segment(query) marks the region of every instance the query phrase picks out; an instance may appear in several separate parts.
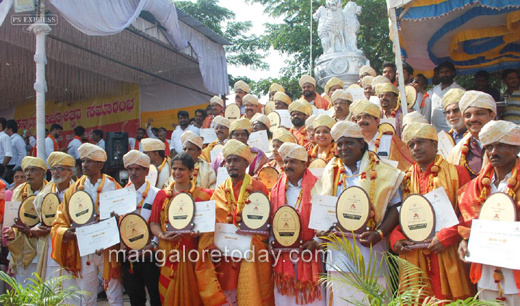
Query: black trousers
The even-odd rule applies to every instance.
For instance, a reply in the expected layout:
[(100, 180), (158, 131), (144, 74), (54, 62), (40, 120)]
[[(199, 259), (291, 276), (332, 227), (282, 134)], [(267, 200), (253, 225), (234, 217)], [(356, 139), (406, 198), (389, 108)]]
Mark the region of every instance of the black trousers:
[(133, 273), (130, 273), (130, 262), (126, 261), (121, 263), (121, 267), (123, 274), (123, 285), (127, 294), (129, 295), (131, 306), (145, 306), (146, 302), (146, 298), (145, 285), (149, 294), (151, 306), (161, 306), (160, 296), (158, 288), (160, 272), (160, 269), (154, 261), (138, 262), (133, 262)]

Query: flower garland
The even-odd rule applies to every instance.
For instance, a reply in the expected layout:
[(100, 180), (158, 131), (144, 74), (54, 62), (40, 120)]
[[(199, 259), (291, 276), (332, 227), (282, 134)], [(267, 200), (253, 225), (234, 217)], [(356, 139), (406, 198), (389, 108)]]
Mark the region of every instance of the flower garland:
[(373, 152), (376, 153), (378, 152), (378, 147), (379, 149), (381, 139), (383, 135), (383, 133), (379, 132), (379, 134), (375, 141), (374, 142), (374, 148)]
[(473, 171), (469, 166), (466, 159), (466, 156), (470, 150), (469, 145), (469, 144), (471, 137), (468, 137), (468, 138), (462, 146), (461, 153), (462, 153), (460, 159), (460, 165), (466, 168), (473, 176), (477, 176), (479, 173)]
[[(302, 187), (299, 192), (299, 194), (296, 202), (294, 206), (295, 209), (299, 212), (300, 212), (301, 205), (302, 201), (303, 189)], [(289, 180), (287, 180), (285, 188), (285, 202), (287, 206), (288, 204), (287, 193), (289, 186)]]
[(398, 99), (395, 109), (393, 110), (392, 111), (390, 115), (391, 116), (386, 118), (395, 118), (395, 116), (401, 105), (400, 99)]
[(228, 207), (228, 213), (226, 218), (226, 222), (231, 224), (232, 223), (238, 227), (238, 223), (241, 222), (241, 214), (243, 209), (245, 205), (250, 203), (249, 196), (249, 192), (253, 190), (251, 176), (246, 173), (244, 177), (238, 198), (238, 201), (235, 200), (235, 195), (233, 189), (233, 183), (231, 178), (227, 178), (225, 182), (224, 182), (226, 198), (227, 199), (226, 203)]
[(195, 165), (193, 175), (191, 180), (194, 185), (196, 185), (198, 173), (199, 171), (199, 165), (197, 161), (196, 167)]
[(159, 175), (166, 164), (167, 160), (167, 158), (164, 158), (163, 162), (161, 164), (158, 168), (158, 173)]
[[(425, 189), (424, 193), (428, 193), (434, 190), (434, 181), (437, 177), (440, 170), (440, 164), (442, 163), (443, 159), (438, 156), (434, 162), (430, 169), (430, 173), (428, 179), (428, 184)], [(410, 194), (411, 192), (411, 184), (412, 168), (405, 173), (404, 181), (403, 179), (404, 192)], [(413, 166), (413, 168), (416, 173), (420, 173), (419, 165), (416, 162)], [(420, 190), (423, 190), (422, 186), (420, 186)], [(420, 185), (420, 179), (419, 182)]]
[[(325, 158), (323, 159), (327, 162), (328, 162), (336, 155), (335, 153), (336, 149), (335, 145), (337, 145), (333, 142), (330, 142), (332, 143), (327, 146), (328, 152)], [(311, 161), (317, 158), (318, 154), (319, 145), (315, 145), (313, 149), (312, 149), (310, 153)]]
[[(145, 181), (147, 185), (144, 192), (142, 194), (142, 198), (140, 202), (138, 203), (137, 208), (139, 210), (138, 213), (141, 214), (141, 212), (144, 201), (148, 195), (149, 190), (151, 186), (151, 184), (147, 180)], [(128, 186), (132, 185), (132, 182), (131, 182), (126, 185)]]

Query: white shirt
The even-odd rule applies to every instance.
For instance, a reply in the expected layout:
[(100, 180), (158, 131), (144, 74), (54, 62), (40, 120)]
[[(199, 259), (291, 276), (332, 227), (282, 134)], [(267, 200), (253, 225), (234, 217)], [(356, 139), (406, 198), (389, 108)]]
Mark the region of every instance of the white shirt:
[[(100, 178), (94, 185), (91, 183), (89, 178), (87, 178), (84, 183), (84, 191), (88, 193), (91, 197), (94, 203), (94, 205), (96, 205), (97, 195), (97, 188), (100, 184), (102, 179)], [(116, 190), (115, 185), (113, 181), (105, 177), (105, 181), (102, 189), (102, 193), (105, 192)]]
[(48, 158), (51, 153), (54, 152), (54, 144), (53, 140), (49, 137), (46, 137), (45, 140), (45, 161), (48, 167), (47, 160)]
[(442, 99), (448, 90), (455, 88), (464, 89), (460, 85), (455, 82), (454, 81), (451, 85), (443, 89), (441, 88), (442, 84), (439, 84), (433, 88), (430, 95), (431, 99), (431, 111), (432, 109), (431, 122), (432, 124), (437, 130), (439, 133), (441, 129), (447, 132), (451, 129), (446, 120), (446, 117), (444, 113), (444, 108), (442, 103)]
[(68, 147), (69, 147), (68, 154), (72, 156), (75, 160), (80, 159), (80, 157), (78, 149), (82, 144), (82, 143), (83, 142), (78, 139), (74, 138), (71, 142), (70, 140)]
[[(144, 199), (141, 210), (140, 215), (148, 222), (151, 215), (152, 209), (152, 205), (154, 201), (156, 196), (160, 189), (150, 185), (150, 189), (148, 190), (147, 197)], [(143, 198), (142, 196), (148, 184), (147, 180), (136, 192), (136, 208)], [(135, 188), (133, 184), (125, 188), (133, 190)], [(140, 213), (137, 208), (134, 213)]]
[[(392, 136), (390, 135), (382, 135), (380, 141), (380, 143), (378, 149), (376, 153), (380, 158), (384, 159), (388, 159), (389, 157), (392, 141)], [(373, 138), (370, 142), (368, 142), (369, 149), (370, 151), (374, 151), (375, 147), (375, 142), (380, 133), (376, 132), (375, 136)]]
[(104, 150), (105, 150), (105, 143), (104, 139), (102, 139), (97, 143), (95, 144), (98, 146)]
[(287, 203), (286, 204), (294, 208), (296, 208), (295, 206), (299, 196), (299, 194), (302, 188), (302, 179), (299, 180), (296, 186), (295, 186), (291, 183), (289, 179), (287, 179), (288, 187), (288, 188), (286, 192)]
[(170, 148), (169, 146), (170, 152), (173, 148), (175, 150), (177, 154), (183, 152), (183, 147), (181, 139), (181, 135), (186, 131), (191, 131), (200, 137), (200, 133), (198, 128), (192, 125), (188, 125), (188, 127), (184, 130), (178, 125), (171, 135)]
[(17, 133), (13, 133), (10, 137), (13, 151), (13, 155), (8, 165), (21, 166), (21, 163), (27, 152), (25, 142), (21, 136)]
[(13, 157), (13, 150), (12, 146), (11, 139), (4, 131), (0, 131), (0, 163), (2, 163), (5, 157)]
[[(136, 138), (129, 138), (128, 144), (129, 143), (130, 150), (134, 150), (135, 144), (136, 140), (137, 142)], [(139, 151), (142, 152), (143, 152), (142, 145), (140, 141), (139, 142)]]

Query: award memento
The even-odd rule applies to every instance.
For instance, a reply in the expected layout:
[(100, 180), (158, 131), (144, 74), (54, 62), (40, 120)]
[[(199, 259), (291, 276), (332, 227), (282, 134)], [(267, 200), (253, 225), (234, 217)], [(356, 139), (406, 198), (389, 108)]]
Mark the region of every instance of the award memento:
[(325, 168), (327, 164), (327, 162), (323, 159), (319, 158), (315, 158), (309, 165), (308, 169), (321, 168)]
[(337, 229), (341, 230), (345, 236), (350, 237), (356, 234), (360, 234), (368, 230), (366, 225), (370, 217), (372, 206), (370, 199), (366, 191), (359, 187), (354, 186), (346, 189), (339, 196), (336, 203), (336, 213), (337, 221), (334, 225)]
[(479, 219), (485, 220), (504, 221), (508, 221), (512, 222), (517, 221), (517, 215), (515, 202), (513, 200), (508, 194), (501, 192), (496, 193), (488, 197), (482, 206), (479, 215)]
[(279, 127), (281, 122), (281, 118), (279, 114), (275, 111), (271, 111), (267, 116), (270, 121), (270, 126), (269, 130), (272, 132), (273, 132)]
[(168, 222), (166, 227), (168, 231), (179, 233), (190, 233), (194, 226), (193, 220), (195, 212), (195, 203), (191, 195), (187, 193), (182, 192), (173, 197), (170, 203), (167, 211), (168, 215)]
[(95, 222), (97, 215), (95, 210), (94, 203), (92, 199), (88, 193), (84, 191), (76, 191), (71, 197), (68, 204), (68, 211), (71, 222), (73, 227), (83, 226)]
[(227, 118), (231, 123), (236, 120), (240, 118), (241, 114), (241, 112), (239, 106), (235, 104), (228, 104), (225, 110), (225, 118)]
[(357, 84), (352, 84), (350, 85), (346, 88), (346, 90), (350, 90), (359, 89), (362, 87)]
[(402, 204), (399, 214), (399, 220), (403, 233), (409, 241), (414, 242), (414, 245), (408, 245), (406, 248), (415, 249), (425, 248), (430, 244), (424, 241), (432, 238), (435, 234), (435, 214), (432, 205), (424, 196), (417, 194), (409, 195)]
[(264, 167), (259, 171), (257, 176), (259, 181), (260, 181), (266, 185), (267, 189), (270, 191), (278, 179), (279, 173), (274, 167), (270, 166), (265, 166), (267, 167)]
[(56, 213), (59, 205), (60, 203), (58, 196), (54, 193), (48, 193), (44, 198), (41, 205), (41, 217), (42, 223), (46, 226), (51, 227), (56, 217)]
[(278, 208), (273, 217), (272, 224), (272, 230), (274, 239), (271, 243), (273, 248), (277, 251), (290, 251), (299, 248), (303, 243), (300, 237), (302, 228), (299, 214), (294, 208), (288, 205), (285, 205)]
[(267, 102), (264, 106), (264, 114), (267, 115), (271, 112), (275, 110), (275, 103), (274, 101), (271, 101)]
[(121, 240), (125, 246), (129, 248), (135, 250), (141, 250), (147, 245), (150, 240), (150, 232), (147, 221), (141, 216), (135, 213), (131, 213), (126, 215), (121, 219), (119, 227)]
[(386, 135), (389, 134), (395, 134), (396, 132), (395, 128), (394, 127), (391, 123), (385, 122), (386, 123), (381, 123), (378, 128), (379, 132)]
[(268, 197), (264, 194), (260, 192), (252, 192), (249, 196), (250, 203), (245, 205), (242, 211), (241, 215), (242, 221), (238, 224), (239, 228), (237, 231), (238, 234), (257, 234), (267, 236), (269, 235), (269, 218), (271, 210), (270, 203)]
[(413, 86), (409, 85), (407, 86), (405, 86), (405, 92), (408, 109), (412, 109), (416, 102), (417, 92)]
[(33, 203), (36, 197), (36, 196), (33, 195), (26, 198), (22, 203), (19, 208), (18, 213), (18, 218), (24, 225), (28, 227), (32, 227), (38, 224), (40, 220)]

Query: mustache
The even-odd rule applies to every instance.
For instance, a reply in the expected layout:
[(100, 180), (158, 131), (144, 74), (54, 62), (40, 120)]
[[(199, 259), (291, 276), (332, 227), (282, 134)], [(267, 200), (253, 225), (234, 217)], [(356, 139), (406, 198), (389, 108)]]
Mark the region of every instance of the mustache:
[(484, 125), (479, 121), (473, 121), (468, 124), (470, 125), (477, 124)]
[(290, 168), (285, 168), (285, 172), (292, 171), (294, 172), (294, 169), (289, 167)]
[(360, 121), (359, 126), (369, 126), (369, 123), (367, 122), (361, 122)]

